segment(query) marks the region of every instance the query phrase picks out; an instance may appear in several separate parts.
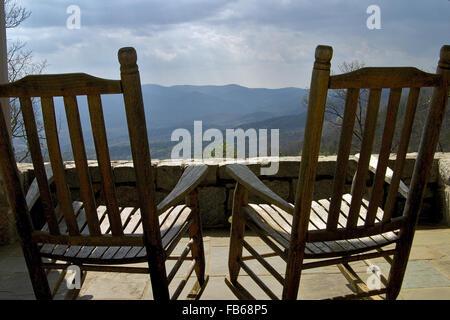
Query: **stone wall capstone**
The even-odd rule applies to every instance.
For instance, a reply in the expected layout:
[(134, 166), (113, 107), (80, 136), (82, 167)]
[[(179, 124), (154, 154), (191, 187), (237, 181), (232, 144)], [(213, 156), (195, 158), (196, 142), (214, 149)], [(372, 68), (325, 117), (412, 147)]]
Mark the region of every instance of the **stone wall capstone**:
[[(187, 165), (201, 162), (208, 165), (209, 169), (208, 175), (199, 188), (199, 197), (203, 228), (230, 227), (228, 219), (231, 214), (232, 200), (235, 181), (225, 172), (225, 167), (229, 160), (221, 159), (206, 159), (202, 160), (152, 160), (152, 166), (157, 204), (173, 189)], [(445, 223), (450, 226), (450, 153), (436, 153), (425, 196), (423, 210), (420, 217), (420, 222), (427, 223)], [(298, 174), (301, 161), (301, 157), (280, 157), (279, 162), (279, 171), (274, 175), (260, 175), (260, 169), (273, 159), (254, 158), (236, 161), (248, 166), (271, 189), (287, 201), (293, 202), (298, 181)], [(138, 199), (135, 174), (132, 161), (112, 161), (112, 165), (116, 186), (117, 197), (120, 206), (133, 206), (137, 204)], [(336, 156), (320, 156), (318, 165), (314, 196), (315, 200), (330, 196), (331, 192), (336, 161)], [(81, 200), (76, 168), (73, 162), (66, 162), (66, 173), (73, 200)], [(104, 203), (102, 193), (100, 172), (96, 161), (88, 161), (94, 190), (98, 203)], [(33, 166), (29, 164), (18, 164), (19, 168), (25, 191), (34, 178)], [(412, 153), (407, 155), (405, 166), (402, 175), (403, 181), (408, 185), (412, 176), (416, 154)], [(356, 170), (356, 161), (352, 158), (348, 165), (345, 192), (349, 192), (353, 176)], [(9, 221), (0, 226), (0, 238), (6, 234), (5, 230), (9, 228), (8, 237), (11, 233), (12, 224), (10, 215), (6, 215)], [(400, 215), (405, 201), (399, 196), (396, 211)], [(257, 196), (249, 195), (249, 201), (262, 202)], [(4, 210), (4, 196), (0, 195), (0, 210)], [(393, 167), (395, 159), (394, 155), (389, 162), (389, 166)], [(372, 179), (368, 179), (368, 191)]]

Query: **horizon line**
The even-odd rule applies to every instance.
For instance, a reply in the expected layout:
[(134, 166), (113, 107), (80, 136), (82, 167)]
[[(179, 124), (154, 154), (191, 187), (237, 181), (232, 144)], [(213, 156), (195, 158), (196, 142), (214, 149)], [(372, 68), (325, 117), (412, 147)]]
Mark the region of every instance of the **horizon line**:
[(155, 83), (143, 83), (142, 86), (148, 85), (152, 85), (157, 86), (168, 88), (175, 87), (184, 87), (182, 86), (189, 87), (228, 87), (233, 86), (245, 88), (250, 89), (266, 89), (271, 90), (290, 89), (296, 89), (309, 90), (308, 88), (304, 88), (291, 86), (283, 87), (270, 88), (266, 87), (249, 87), (244, 85), (236, 84), (238, 83), (218, 84), (180, 84), (166, 85)]

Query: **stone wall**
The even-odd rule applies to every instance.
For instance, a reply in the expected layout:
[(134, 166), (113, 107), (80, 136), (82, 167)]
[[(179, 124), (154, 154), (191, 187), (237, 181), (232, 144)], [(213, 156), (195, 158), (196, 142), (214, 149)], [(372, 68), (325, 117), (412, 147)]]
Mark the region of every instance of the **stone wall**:
[(439, 189), (437, 195), (439, 198), (439, 202), (441, 206), (440, 210), (442, 213), (442, 222), (446, 225), (450, 227), (450, 159), (447, 153), (447, 156), (439, 160), (438, 173), (438, 183)]
[(2, 179), (0, 177), (0, 245), (8, 243), (11, 239), (12, 237), (10, 233), (11, 227), (9, 227), (13, 224), (9, 221), (11, 216), (9, 208), (4, 191)]
[[(204, 228), (229, 227), (228, 219), (231, 214), (232, 199), (235, 182), (225, 171), (225, 166), (228, 162), (221, 159), (210, 159), (202, 162), (209, 166), (209, 172), (206, 178), (199, 188), (199, 199)], [(434, 160), (429, 181), (425, 195), (425, 200), (419, 223), (424, 224), (444, 224), (450, 227), (450, 153), (437, 153)], [(279, 169), (276, 175), (260, 175), (260, 168), (270, 164), (271, 158), (263, 158), (243, 160), (239, 162), (247, 165), (269, 187), (286, 200), (292, 202), (295, 194), (301, 157), (282, 157), (279, 161)], [(172, 189), (176, 184), (186, 166), (199, 161), (195, 160), (186, 161), (174, 160), (154, 160), (152, 163), (157, 202), (161, 201)], [(136, 205), (138, 199), (134, 169), (131, 161), (116, 161), (112, 163), (118, 200), (121, 206), (131, 206)], [(332, 184), (337, 156), (326, 156), (319, 159), (315, 189), (315, 199), (327, 197), (331, 194)], [(2, 213), (0, 221), (0, 243), (6, 243), (14, 240), (14, 226), (11, 214), (5, 214), (7, 209), (4, 195), (0, 194), (0, 209)], [(66, 169), (67, 179), (74, 200), (81, 200), (78, 179), (74, 162), (66, 162)], [(98, 202), (102, 203), (102, 195), (99, 169), (96, 161), (90, 161), (89, 165), (95, 194)], [(34, 178), (33, 168), (31, 164), (18, 164), (23, 184), (26, 191)], [(402, 178), (408, 186), (411, 180), (416, 154), (408, 154)], [(353, 175), (356, 169), (356, 162), (353, 158), (348, 167), (345, 191), (349, 193)], [(396, 212), (400, 213), (404, 204), (404, 199), (398, 197)], [(250, 194), (250, 201), (261, 201)], [(372, 176), (367, 182), (369, 193), (371, 182)], [(389, 165), (393, 168), (394, 158), (392, 158)]]

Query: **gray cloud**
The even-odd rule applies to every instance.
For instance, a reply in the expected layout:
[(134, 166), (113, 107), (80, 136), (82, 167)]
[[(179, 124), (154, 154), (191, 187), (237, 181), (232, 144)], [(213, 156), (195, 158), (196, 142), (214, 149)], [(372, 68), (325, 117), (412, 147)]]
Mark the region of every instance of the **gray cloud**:
[[(439, 47), (448, 41), (450, 2), (446, 0), (422, 1), (353, 0), (349, 1), (244, 0), (228, 1), (197, 0), (133, 1), (42, 0), (37, 1), (26, 0), (20, 2), (32, 11), (32, 16), (19, 28), (8, 31), (8, 38), (19, 38), (25, 40), (37, 59), (47, 59), (50, 65), (47, 72), (65, 72), (84, 71), (100, 76), (118, 78), (116, 52), (122, 46), (135, 46), (138, 52), (143, 83), (176, 84), (217, 84), (236, 83), (252, 87), (308, 86), (314, 55), (314, 47), (319, 44), (328, 44), (334, 47), (333, 66), (347, 60), (358, 59), (369, 65), (414, 65), (429, 70), (435, 69)], [(375, 1), (381, 8), (382, 30), (368, 30), (366, 26), (366, 8)], [(82, 13), (81, 30), (68, 30), (65, 26), (68, 15), (65, 9), (71, 4), (79, 5)]]
[(41, 0), (39, 1), (23, 1), (24, 5), (33, 11), (33, 18), (28, 21), (28, 26), (39, 27), (57, 26), (65, 23), (67, 17), (66, 10), (68, 6), (73, 4), (79, 6), (81, 10), (84, 24), (88, 26), (114, 26), (127, 27), (165, 25), (184, 23), (201, 20), (206, 18), (221, 10), (225, 6), (234, 2), (229, 0), (135, 0), (127, 1), (119, 0), (97, 1), (61, 1)]

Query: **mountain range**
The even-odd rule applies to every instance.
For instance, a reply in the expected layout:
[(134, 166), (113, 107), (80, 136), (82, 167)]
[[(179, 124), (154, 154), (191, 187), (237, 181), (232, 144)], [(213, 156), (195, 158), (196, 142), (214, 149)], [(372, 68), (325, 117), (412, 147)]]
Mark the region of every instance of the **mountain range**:
[[(153, 159), (163, 159), (170, 158), (172, 149), (180, 141), (171, 141), (171, 136), (174, 130), (182, 128), (188, 130), (192, 137), (195, 121), (202, 121), (203, 132), (210, 128), (215, 128), (221, 131), (224, 138), (226, 129), (267, 129), (269, 141), (270, 139), (270, 129), (279, 129), (279, 153), (286, 156), (298, 155), (301, 150), (306, 119), (306, 98), (310, 90), (292, 87), (279, 89), (249, 88), (233, 84), (221, 86), (204, 86), (180, 85), (167, 87), (153, 84), (142, 85), (142, 90), (148, 134)], [(102, 102), (111, 160), (130, 160), (131, 156), (126, 118), (122, 95), (103, 95)], [(339, 118), (328, 112), (325, 115), (321, 146), (321, 154), (336, 154), (341, 128), (334, 124)], [(408, 152), (417, 152), (431, 95), (431, 90), (421, 90), (417, 113)], [(57, 97), (55, 101), (55, 110), (62, 154), (65, 161), (73, 159), (62, 97)], [(77, 97), (88, 159), (96, 159), (88, 108), (86, 97)], [(381, 143), (389, 92), (383, 89), (374, 144), (374, 153)], [(450, 151), (450, 108), (447, 109), (438, 146), (438, 151)], [(403, 90), (397, 118), (396, 141), (403, 121), (408, 90)], [(16, 151), (25, 150), (28, 146), (22, 141), (14, 141)], [(328, 96), (327, 103), (343, 103), (332, 94)], [(39, 106), (36, 110), (36, 118), (42, 122)], [(356, 150), (359, 144), (358, 140), (353, 138)], [(394, 140), (392, 153), (395, 152), (396, 143)], [(203, 142), (203, 148), (211, 142)]]
[[(309, 90), (291, 87), (278, 89), (249, 88), (233, 84), (221, 86), (203, 86), (181, 85), (167, 87), (153, 84), (142, 85), (145, 112), (152, 157), (161, 159), (170, 158), (171, 149), (177, 142), (171, 142), (171, 133), (178, 128), (184, 128), (192, 133), (194, 122), (201, 119), (204, 131), (209, 128), (216, 128), (220, 130), (241, 128), (268, 129), (280, 129), (280, 149), (283, 154), (283, 144), (290, 142), (293, 138), (298, 139), (303, 137), (292, 133), (301, 133), (305, 124), (306, 110), (302, 102)], [(124, 105), (121, 95), (104, 95), (102, 101), (109, 146), (112, 160), (131, 159)], [(64, 159), (68, 161), (72, 159), (70, 143), (62, 98), (56, 98), (55, 103), (56, 116), (59, 128), (60, 141)], [(90, 124), (87, 102), (86, 97), (77, 97), (78, 102), (88, 158), (95, 159), (95, 152)]]

